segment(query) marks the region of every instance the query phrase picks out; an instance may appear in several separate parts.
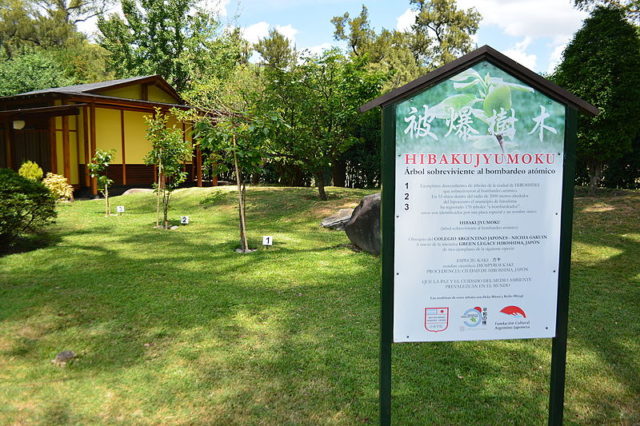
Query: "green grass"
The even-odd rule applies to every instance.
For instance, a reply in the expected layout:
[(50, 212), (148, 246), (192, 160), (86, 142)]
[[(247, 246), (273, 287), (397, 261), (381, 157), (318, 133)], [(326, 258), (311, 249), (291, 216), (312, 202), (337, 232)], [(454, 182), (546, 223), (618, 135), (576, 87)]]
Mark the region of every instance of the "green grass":
[[(235, 191), (224, 188), (178, 190), (172, 203), (171, 216), (189, 215), (192, 223), (172, 232), (154, 229), (154, 201), (150, 194), (115, 197), (112, 205), (126, 205), (127, 214), (104, 218), (102, 201), (81, 201), (60, 207), (59, 221), (52, 229), (52, 246), (0, 258), (0, 423), (223, 424), (356, 424), (377, 422), (377, 388), (380, 259), (350, 250), (344, 233), (319, 228), (320, 219), (341, 207), (354, 206), (367, 191), (329, 188), (330, 201), (318, 202), (311, 188), (249, 188), (249, 231), (253, 245), (260, 245), (262, 235), (273, 235), (275, 246), (242, 256), (233, 251), (238, 245)], [(624, 195), (577, 198), (565, 419), (572, 424), (640, 423), (640, 321), (640, 228), (638, 224), (640, 193), (630, 191)], [(394, 421), (398, 424), (542, 424), (546, 422), (550, 349), (550, 340), (403, 344), (394, 346)], [(64, 369), (50, 364), (57, 351), (74, 350), (80, 357)]]

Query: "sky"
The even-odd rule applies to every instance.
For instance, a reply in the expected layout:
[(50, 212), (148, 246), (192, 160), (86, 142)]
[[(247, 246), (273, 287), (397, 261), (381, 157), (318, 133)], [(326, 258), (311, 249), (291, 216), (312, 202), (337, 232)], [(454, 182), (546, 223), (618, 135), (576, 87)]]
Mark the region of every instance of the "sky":
[[(336, 44), (330, 19), (348, 12), (352, 16), (358, 16), (363, 4), (368, 8), (371, 25), (376, 29), (408, 29), (414, 17), (408, 0), (203, 0), (204, 6), (217, 13), (224, 24), (240, 26), (246, 39), (254, 43), (268, 34), (269, 30), (274, 28), (291, 40), (300, 51), (306, 49), (317, 52)], [(562, 51), (573, 35), (581, 26), (588, 13), (572, 8), (572, 0), (458, 0), (458, 6), (464, 9), (474, 7), (483, 15), (475, 40), (478, 47), (487, 44), (498, 50), (527, 67), (539, 73), (550, 73), (561, 59)], [(80, 29), (89, 33), (95, 30), (95, 23), (89, 22)]]

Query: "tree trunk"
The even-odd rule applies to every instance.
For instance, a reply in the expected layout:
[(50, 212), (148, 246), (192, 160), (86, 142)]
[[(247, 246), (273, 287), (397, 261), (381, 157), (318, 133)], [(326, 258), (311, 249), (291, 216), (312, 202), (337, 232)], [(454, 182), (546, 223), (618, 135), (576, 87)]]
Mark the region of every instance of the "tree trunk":
[(599, 184), (602, 179), (603, 169), (603, 162), (593, 161), (588, 164), (589, 182), (589, 189), (588, 191), (590, 195), (595, 195), (595, 191)]
[(165, 189), (163, 196), (163, 225), (164, 229), (169, 229), (168, 213), (169, 201), (172, 192), (166, 191), (166, 186)]
[(105, 197), (105, 216), (110, 216), (110, 203), (108, 189), (108, 185), (105, 185), (104, 195)]
[[(237, 154), (236, 150), (234, 150), (234, 165), (238, 190), (239, 204), (240, 233), (241, 247), (242, 252), (248, 252), (249, 249), (248, 244), (246, 232), (245, 201), (245, 194), (246, 188), (243, 184), (240, 171)], [(236, 147), (236, 140), (234, 135), (232, 141), (235, 149)]]
[(332, 176), (333, 186), (340, 187), (345, 187), (346, 181), (346, 162), (340, 159), (333, 162), (332, 167)]
[(163, 190), (162, 185), (162, 163), (161, 163), (156, 167), (158, 168), (157, 172), (158, 182), (157, 180), (156, 196), (157, 200), (156, 207), (156, 228), (160, 227), (160, 205), (161, 191)]
[(325, 201), (328, 199), (327, 195), (325, 191), (324, 179), (324, 175), (322, 170), (316, 172), (315, 175), (316, 184), (318, 189), (319, 195), (320, 200)]

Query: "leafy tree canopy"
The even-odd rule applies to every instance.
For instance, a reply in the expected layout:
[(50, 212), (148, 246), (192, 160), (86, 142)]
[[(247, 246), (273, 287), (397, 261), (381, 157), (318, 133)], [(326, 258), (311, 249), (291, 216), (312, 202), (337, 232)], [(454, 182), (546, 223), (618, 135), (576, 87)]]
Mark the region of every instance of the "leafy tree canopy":
[[(121, 0), (123, 18), (115, 14), (99, 20), (98, 27), (101, 33), (99, 44), (111, 53), (109, 67), (120, 77), (124, 77), (149, 74), (161, 74), (180, 92), (189, 88), (193, 82), (191, 72), (216, 72), (217, 67), (228, 62), (234, 63), (242, 59), (243, 53), (247, 50), (246, 43), (242, 43), (238, 31), (230, 31), (221, 36), (219, 33), (220, 27), (209, 11), (200, 7), (198, 0)], [(228, 48), (220, 49), (221, 45)]]
[(640, 42), (635, 27), (625, 20), (624, 13), (620, 8), (598, 6), (593, 10), (581, 29), (576, 33), (564, 52), (562, 61), (555, 73), (554, 78), (557, 83), (601, 109), (600, 114), (593, 118), (580, 117), (578, 140), (578, 158), (587, 165), (592, 187), (598, 184), (605, 165), (621, 157), (631, 150), (631, 143), (640, 130), (640, 123), (637, 119), (640, 112)]
[(358, 17), (351, 17), (348, 13), (332, 18), (335, 40), (346, 41), (350, 56), (367, 58), (370, 68), (389, 73), (393, 74), (382, 90), (387, 91), (414, 79), (425, 73), (450, 61), (456, 57), (469, 51), (473, 48), (471, 36), (477, 31), (481, 15), (473, 9), (459, 10), (454, 0), (410, 0), (416, 15), (416, 19), (410, 31), (404, 31), (382, 29), (378, 34), (372, 27), (369, 20), (368, 10), (364, 5)]
[(260, 40), (253, 48), (261, 55), (263, 63), (268, 66), (280, 69), (284, 69), (296, 63), (297, 53), (295, 49), (287, 38), (276, 30), (272, 29), (269, 33), (268, 37)]
[(73, 79), (66, 76), (66, 71), (53, 55), (41, 50), (35, 50), (12, 58), (0, 63), (0, 96), (8, 96), (30, 91), (73, 84)]
[(585, 10), (590, 10), (597, 6), (609, 6), (616, 7), (624, 11), (627, 17), (631, 20), (636, 22), (640, 21), (640, 0), (574, 0), (574, 4), (579, 8)]
[(474, 8), (463, 10), (458, 8), (455, 0), (409, 0), (417, 14), (415, 22), (412, 27), (413, 37), (412, 50), (419, 64), (431, 69), (439, 67), (472, 50), (474, 46), (471, 37), (477, 32), (481, 16)]
[(2, 71), (6, 78), (0, 85), (3, 94), (13, 94), (29, 90), (108, 79), (110, 75), (105, 72), (106, 51), (98, 46), (90, 43), (84, 35), (77, 31), (75, 24), (89, 16), (87, 10), (97, 8), (97, 2), (76, 0), (70, 1), (0, 0), (0, 58)]

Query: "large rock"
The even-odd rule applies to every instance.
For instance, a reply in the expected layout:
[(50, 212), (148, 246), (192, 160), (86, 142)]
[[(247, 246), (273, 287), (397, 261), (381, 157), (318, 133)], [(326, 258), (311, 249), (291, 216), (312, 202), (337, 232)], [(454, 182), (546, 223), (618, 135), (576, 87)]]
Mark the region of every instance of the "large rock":
[(127, 190), (121, 195), (127, 195), (141, 193), (146, 193), (153, 192), (153, 189), (147, 188), (131, 188)]
[(380, 218), (380, 213), (381, 197), (379, 193), (364, 197), (354, 211), (351, 218), (345, 225), (345, 232), (352, 243), (363, 250), (375, 255), (379, 255), (381, 247)]
[(342, 231), (346, 223), (351, 219), (354, 209), (340, 209), (337, 213), (322, 220), (321, 225), (323, 227), (337, 230)]
[(64, 367), (68, 364), (67, 363), (76, 358), (76, 353), (73, 351), (69, 350), (65, 350), (57, 354), (55, 358), (50, 361), (55, 365), (60, 367)]

